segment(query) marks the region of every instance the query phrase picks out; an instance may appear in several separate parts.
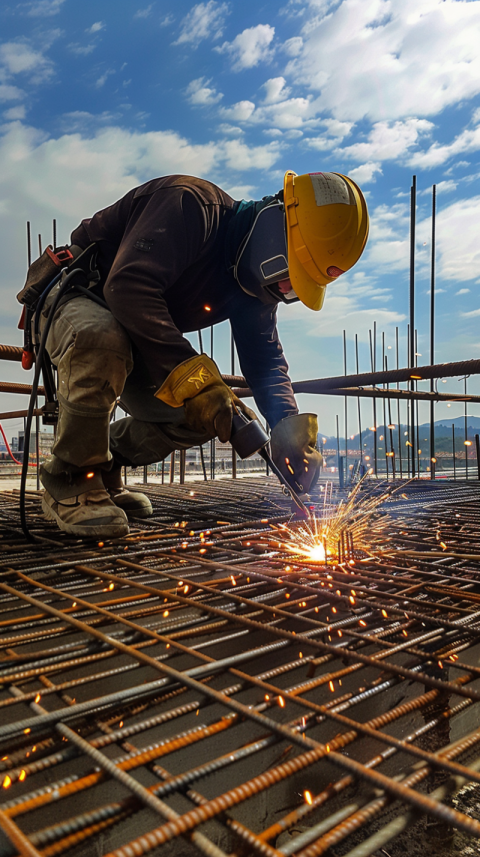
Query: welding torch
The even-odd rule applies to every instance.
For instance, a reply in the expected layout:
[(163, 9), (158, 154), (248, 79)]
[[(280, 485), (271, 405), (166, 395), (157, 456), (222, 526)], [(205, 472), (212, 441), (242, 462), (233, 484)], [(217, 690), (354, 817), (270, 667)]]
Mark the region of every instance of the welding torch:
[(268, 445), (271, 439), (258, 420), (251, 420), (243, 413), (236, 409), (233, 415), (230, 442), (233, 448), (242, 460), (246, 459), (257, 453), (261, 456), (288, 492), (302, 516), (308, 519), (311, 517), (311, 512), (297, 493), (291, 486), (274, 462), (268, 450)]

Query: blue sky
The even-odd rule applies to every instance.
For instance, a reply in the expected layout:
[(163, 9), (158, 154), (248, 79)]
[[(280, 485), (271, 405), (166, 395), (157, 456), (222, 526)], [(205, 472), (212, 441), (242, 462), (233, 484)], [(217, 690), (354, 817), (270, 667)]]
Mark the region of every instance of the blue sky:
[[(31, 220), (33, 233), (50, 241), (52, 216), (57, 218), (59, 240), (65, 241), (78, 222), (153, 176), (178, 172), (199, 175), (219, 183), (236, 198), (256, 198), (279, 190), (285, 169), (303, 172), (326, 170), (350, 174), (366, 193), (372, 221), (368, 248), (354, 270), (329, 287), (324, 309), (316, 314), (302, 306), (281, 307), (279, 325), (293, 380), (343, 373), (343, 328), (348, 332), (348, 371), (354, 370), (354, 334), (359, 334), (360, 369), (369, 370), (368, 332), (377, 321), (379, 355), (383, 331), (390, 364), (394, 362), (395, 326), (400, 328), (400, 365), (406, 365), (409, 261), (409, 189), (414, 172), (418, 182), (416, 274), (419, 363), (429, 362), (428, 337), (431, 185), (438, 190), (436, 360), (442, 362), (480, 356), (479, 244), (480, 198), (480, 0), (290, 0), (258, 3), (215, 0), (140, 3), (122, 1), (29, 0), (2, 6), (0, 13), (0, 193), (1, 297), (0, 342), (18, 343), (16, 294), (26, 275), (25, 220)], [(301, 396), (300, 409), (318, 411), (323, 432), (334, 432), (335, 413), (343, 414), (343, 400)], [(229, 371), (227, 329), (216, 330), (216, 355), (223, 371)], [(27, 381), (27, 375), (13, 364), (2, 363), (1, 379)], [(438, 406), (438, 418), (462, 414), (461, 406)], [(3, 395), (1, 411), (26, 401)], [(441, 389), (462, 392), (455, 379)], [(355, 401), (348, 422), (354, 426)]]

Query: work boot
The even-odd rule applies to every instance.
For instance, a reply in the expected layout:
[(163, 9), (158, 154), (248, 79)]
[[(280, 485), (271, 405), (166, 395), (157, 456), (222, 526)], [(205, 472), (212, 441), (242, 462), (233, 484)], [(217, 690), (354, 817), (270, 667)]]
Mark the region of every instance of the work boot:
[(42, 508), (46, 518), (55, 521), (61, 530), (80, 538), (114, 538), (127, 535), (129, 531), (127, 518), (124, 511), (115, 504), (104, 487), (100, 470), (81, 470), (71, 468), (55, 456), (50, 456), (40, 469), (40, 478), (45, 490), (42, 500)]
[(115, 505), (124, 511), (126, 515), (135, 518), (146, 518), (151, 516), (153, 512), (151, 502), (145, 494), (135, 491), (130, 491), (125, 486), (122, 479), (122, 465), (114, 465), (111, 471), (102, 471), (103, 483), (111, 499)]

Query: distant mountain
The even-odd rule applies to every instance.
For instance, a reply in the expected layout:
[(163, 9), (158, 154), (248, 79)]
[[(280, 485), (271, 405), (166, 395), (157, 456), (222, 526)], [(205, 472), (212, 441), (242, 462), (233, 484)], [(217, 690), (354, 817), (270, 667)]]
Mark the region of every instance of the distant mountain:
[[(452, 424), (457, 428), (464, 429), (465, 423), (465, 416), (452, 418), (451, 420), (447, 419), (436, 420), (434, 424), (437, 427), (442, 427), (451, 430)], [(471, 416), (467, 416), (467, 427), (478, 431), (480, 428), (480, 417)], [(429, 427), (430, 422), (421, 424), (421, 427)]]

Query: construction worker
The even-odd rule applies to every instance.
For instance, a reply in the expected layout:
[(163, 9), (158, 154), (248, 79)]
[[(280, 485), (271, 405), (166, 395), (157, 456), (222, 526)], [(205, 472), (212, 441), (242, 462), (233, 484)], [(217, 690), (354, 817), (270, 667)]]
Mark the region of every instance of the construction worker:
[[(287, 171), (282, 191), (259, 201), (234, 201), (227, 193), (208, 181), (181, 175), (158, 178), (130, 191), (120, 200), (81, 223), (71, 235), (71, 254), (80, 260), (90, 248), (89, 291), (74, 289), (64, 295), (50, 322), (46, 348), (58, 372), (59, 421), (51, 456), (41, 468), (44, 513), (64, 531), (82, 537), (115, 537), (128, 533), (127, 516), (146, 517), (153, 511), (146, 495), (125, 490), (121, 478), (121, 466), (147, 465), (165, 459), (173, 450), (191, 448), (218, 436), (223, 443), (229, 440), (234, 408), (257, 418), (224, 382), (216, 365), (206, 354), (199, 354), (183, 335), (229, 319), (241, 367), (259, 410), (272, 428), (271, 447), (274, 460), (295, 489), (308, 492), (317, 480), (322, 457), (316, 448), (317, 415), (299, 414), (276, 324), (277, 304), (300, 301), (313, 310), (321, 310), (327, 285), (357, 262), (369, 234), (366, 201), (353, 180), (335, 173), (296, 174)], [(40, 311), (39, 330), (45, 326), (58, 285), (51, 291)], [(129, 417), (110, 422), (113, 410), (119, 398)], [(28, 271), (31, 278), (39, 259)]]

